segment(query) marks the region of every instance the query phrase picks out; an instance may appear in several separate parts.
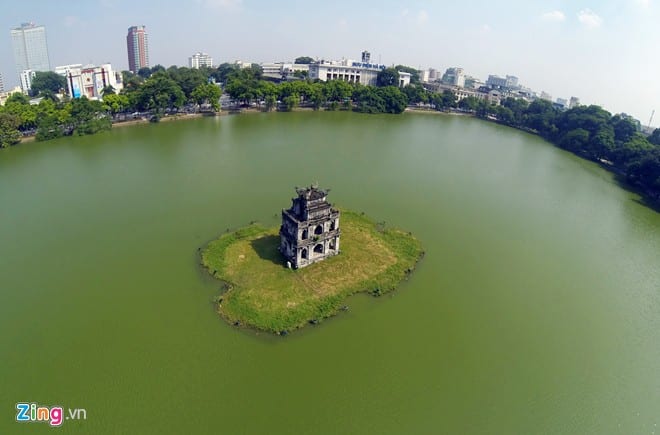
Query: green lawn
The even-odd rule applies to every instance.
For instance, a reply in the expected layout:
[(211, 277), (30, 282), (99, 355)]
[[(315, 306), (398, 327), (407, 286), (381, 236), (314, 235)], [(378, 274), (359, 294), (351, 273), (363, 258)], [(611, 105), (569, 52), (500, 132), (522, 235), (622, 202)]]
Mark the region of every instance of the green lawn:
[(380, 294), (393, 290), (412, 270), (423, 254), (420, 242), (409, 233), (397, 229), (385, 228), (362, 215), (342, 210), (340, 254), (320, 262), (298, 270), (287, 269), (284, 265), (285, 261), (277, 249), (280, 241), (278, 229), (252, 225), (221, 236), (207, 245), (202, 253), (202, 263), (212, 275), (228, 284), (228, 290), (218, 297), (217, 309), (221, 316), (231, 323), (238, 322), (242, 325), (273, 332), (279, 332), (299, 328), (314, 319), (319, 321), (334, 314), (342, 307), (347, 296), (362, 291)]

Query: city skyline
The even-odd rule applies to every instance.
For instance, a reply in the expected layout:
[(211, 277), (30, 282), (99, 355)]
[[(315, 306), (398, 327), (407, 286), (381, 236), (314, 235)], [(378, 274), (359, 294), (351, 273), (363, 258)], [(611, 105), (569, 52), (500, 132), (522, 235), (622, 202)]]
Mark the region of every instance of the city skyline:
[(462, 67), (467, 74), (486, 80), (489, 75), (516, 75), (524, 85), (557, 98), (579, 97), (583, 104), (598, 104), (613, 113), (625, 112), (637, 117), (645, 126), (660, 97), (660, 85), (655, 78), (660, 63), (650, 55), (660, 40), (660, 31), (654, 26), (660, 16), (659, 5), (652, 0), (584, 1), (548, 1), (541, 4), (519, 1), (437, 5), (428, 1), (336, 3), (310, 6), (300, 1), (287, 1), (275, 3), (245, 0), (198, 0), (184, 5), (170, 1), (130, 3), (123, 0), (100, 0), (65, 11), (48, 1), (32, 0), (22, 10), (10, 9), (0, 19), (6, 30), (5, 37), (0, 39), (0, 57), (6, 90), (18, 82), (12, 57), (9, 30), (29, 20), (43, 25), (48, 29), (51, 66), (79, 63), (112, 63), (119, 70), (127, 70), (126, 29), (139, 23), (146, 26), (150, 35), (149, 64), (186, 66), (191, 53), (201, 51), (209, 54), (219, 63), (237, 60), (258, 62), (291, 61), (298, 56), (332, 59), (346, 57), (359, 60), (362, 50), (371, 51), (371, 61), (388, 64), (403, 64), (418, 68), (435, 68), (441, 72), (450, 67)]

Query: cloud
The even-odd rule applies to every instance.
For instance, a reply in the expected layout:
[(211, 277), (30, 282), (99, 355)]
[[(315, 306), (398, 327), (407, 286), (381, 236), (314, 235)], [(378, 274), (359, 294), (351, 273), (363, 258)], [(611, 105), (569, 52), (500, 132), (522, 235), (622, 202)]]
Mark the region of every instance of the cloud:
[(547, 12), (541, 15), (541, 19), (544, 21), (551, 22), (561, 22), (565, 21), (565, 15), (562, 11), (556, 10), (548, 12)]
[(419, 25), (423, 25), (427, 23), (429, 18), (429, 17), (428, 13), (424, 10), (420, 10), (417, 15), (417, 22)]
[(577, 15), (578, 21), (588, 29), (592, 29), (600, 27), (603, 21), (601, 17), (591, 10), (587, 8), (580, 11)]
[(401, 11), (401, 16), (404, 17), (408, 16), (409, 12), (409, 9), (405, 8)]
[(481, 32), (484, 33), (489, 33), (492, 29), (490, 25), (489, 24), (485, 24), (481, 26)]
[(346, 18), (341, 18), (337, 23), (338, 28), (343, 31), (348, 29), (349, 26), (348, 21)]
[(634, 2), (641, 6), (645, 8), (651, 5), (651, 0), (634, 0)]

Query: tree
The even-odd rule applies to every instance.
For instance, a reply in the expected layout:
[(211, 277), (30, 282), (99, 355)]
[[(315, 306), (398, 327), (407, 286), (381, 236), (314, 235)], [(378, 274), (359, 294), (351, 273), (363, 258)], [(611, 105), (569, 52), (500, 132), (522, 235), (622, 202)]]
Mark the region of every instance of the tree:
[(655, 147), (655, 148), (636, 159), (632, 160), (626, 167), (626, 171), (629, 181), (640, 184), (654, 190), (656, 196), (660, 196), (660, 147)]
[(632, 138), (638, 130), (638, 121), (628, 115), (624, 114), (617, 114), (610, 119), (610, 123), (614, 129), (615, 140), (622, 142), (627, 142), (632, 139)]
[(456, 107), (457, 103), (457, 97), (451, 90), (445, 89), (441, 95), (437, 93), (432, 95), (431, 100), (435, 106), (436, 110), (446, 110), (450, 108)]
[(56, 115), (49, 115), (40, 120), (36, 135), (36, 141), (43, 141), (53, 139), (60, 137), (64, 135), (63, 127)]
[(378, 93), (380, 97), (384, 103), (384, 112), (388, 113), (397, 114), (402, 113), (406, 109), (408, 102), (406, 95), (396, 86), (387, 86), (389, 87), (378, 88)]
[(70, 112), (72, 123), (72, 133), (76, 135), (82, 135), (93, 134), (100, 131), (111, 129), (111, 122), (105, 113), (103, 105), (100, 101), (91, 101), (84, 96), (72, 100), (70, 104), (71, 108)]
[(558, 116), (558, 110), (554, 108), (551, 102), (541, 99), (537, 99), (530, 104), (525, 113), (525, 126), (537, 131), (539, 135), (548, 139), (552, 139), (556, 137), (558, 133), (558, 128), (556, 124)]
[(402, 90), (405, 94), (407, 98), (410, 103), (426, 103), (429, 101), (428, 92), (424, 89), (422, 85), (418, 84), (412, 84), (405, 86)]
[(559, 140), (559, 146), (570, 151), (575, 152), (580, 152), (585, 148), (589, 141), (589, 131), (582, 128), (577, 128), (564, 133)]
[(33, 96), (37, 96), (42, 92), (49, 91), (54, 94), (59, 93), (66, 87), (66, 77), (51, 71), (38, 71), (33, 78), (30, 90), (30, 94)]
[(122, 80), (124, 87), (123, 91), (128, 91), (137, 89), (144, 81), (142, 77), (133, 73), (129, 71), (122, 71)]
[(116, 94), (116, 91), (114, 87), (110, 85), (107, 85), (102, 89), (101, 94), (104, 98), (109, 95), (113, 95)]
[(327, 101), (324, 91), (322, 83), (314, 83), (310, 84), (310, 89), (308, 97), (309, 100), (312, 104), (314, 109), (317, 110)]
[(207, 78), (201, 70), (184, 67), (176, 68), (178, 67), (170, 67), (167, 71), (168, 76), (176, 82), (184, 93), (187, 99), (192, 99), (192, 92), (200, 85), (207, 83)]
[(4, 107), (4, 112), (16, 116), (19, 121), (18, 129), (22, 131), (28, 130), (36, 127), (37, 116), (37, 112), (35, 107), (29, 104), (29, 101), (25, 95), (18, 93), (14, 93), (6, 100)]
[(479, 103), (479, 101), (476, 97), (472, 96), (467, 96), (469, 97), (464, 98), (458, 102), (458, 107), (461, 109), (471, 111), (476, 111)]
[(377, 90), (378, 89), (371, 86), (364, 86), (360, 85), (355, 88), (353, 95), (353, 101), (355, 102), (357, 111), (365, 113), (381, 113), (385, 111), (385, 101)]
[(185, 96), (179, 85), (175, 81), (168, 77), (163, 73), (159, 72), (145, 81), (137, 93), (137, 104), (140, 109), (152, 111), (156, 115), (160, 115), (168, 108), (178, 108), (182, 107), (185, 101)]
[(217, 69), (210, 74), (218, 82), (223, 83), (227, 83), (228, 79), (236, 73), (239, 69), (237, 65), (228, 63), (224, 63), (219, 65)]
[(193, 91), (191, 95), (192, 100), (201, 105), (204, 104), (210, 104), (215, 112), (220, 110), (220, 106), (219, 101), (221, 94), (221, 90), (217, 85), (210, 83), (205, 83), (197, 86)]
[(655, 145), (660, 145), (660, 128), (656, 128), (652, 133), (647, 139), (649, 142)]
[(123, 112), (127, 110), (130, 104), (129, 97), (125, 94), (109, 94), (104, 96), (103, 101), (104, 106), (110, 113), (115, 114)]
[(399, 82), (399, 75), (397, 70), (393, 68), (385, 68), (378, 73), (376, 83), (377, 81), (377, 86), (381, 87), (388, 86), (398, 86)]
[(5, 148), (20, 142), (21, 134), (18, 128), (20, 124), (20, 120), (17, 116), (7, 113), (0, 112), (0, 148)]
[(332, 80), (325, 83), (323, 88), (327, 101), (336, 102), (340, 103), (346, 101), (344, 100), (350, 99), (353, 94), (354, 89), (352, 85), (344, 81), (340, 80)]
[(290, 111), (295, 107), (297, 107), (300, 101), (300, 96), (297, 94), (293, 93), (282, 100), (283, 101), (285, 110)]
[(142, 79), (146, 79), (150, 77), (152, 74), (152, 72), (150, 68), (148, 67), (142, 67), (137, 71), (137, 75), (141, 77)]
[(310, 64), (314, 62), (314, 59), (308, 56), (300, 56), (302, 57), (297, 57), (294, 61), (295, 64)]

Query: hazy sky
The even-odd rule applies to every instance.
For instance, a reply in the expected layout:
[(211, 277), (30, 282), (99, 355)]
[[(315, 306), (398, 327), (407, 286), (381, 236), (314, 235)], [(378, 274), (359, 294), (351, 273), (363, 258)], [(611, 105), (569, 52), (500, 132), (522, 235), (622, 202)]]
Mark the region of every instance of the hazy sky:
[(147, 25), (151, 65), (187, 65), (187, 58), (196, 51), (209, 52), (217, 63), (238, 60), (258, 62), (289, 61), (301, 55), (330, 59), (345, 57), (358, 60), (361, 50), (370, 50), (373, 60), (388, 64), (403, 64), (423, 68), (433, 67), (442, 71), (451, 66), (464, 67), (466, 73), (485, 80), (489, 74), (518, 76), (521, 84), (551, 94), (553, 98), (578, 96), (583, 104), (596, 103), (614, 113), (627, 112), (647, 125), (652, 109), (659, 109), (653, 125), (660, 125), (660, 55), (660, 0), (557, 0), (419, 1), (357, 0), (306, 1), (288, 0), (267, 1), (255, 0), (93, 0), (81, 1), (23, 0), (4, 7), (0, 22), (5, 31), (0, 41), (0, 69), (6, 86), (17, 83), (9, 29), (29, 21), (46, 26), (52, 67), (65, 64), (110, 62), (119, 69), (127, 69), (126, 34), (129, 25)]

